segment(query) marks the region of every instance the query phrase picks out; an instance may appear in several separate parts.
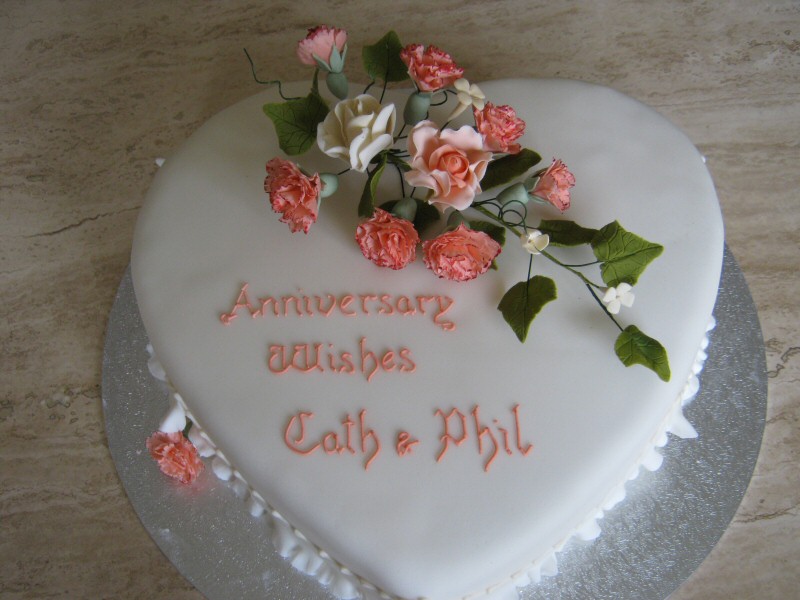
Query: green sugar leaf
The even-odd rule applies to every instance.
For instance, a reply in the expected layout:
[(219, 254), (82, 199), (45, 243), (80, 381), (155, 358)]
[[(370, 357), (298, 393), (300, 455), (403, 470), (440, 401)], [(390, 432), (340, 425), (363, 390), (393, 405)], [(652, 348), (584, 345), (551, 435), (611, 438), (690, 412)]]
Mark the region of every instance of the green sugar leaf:
[(526, 173), (529, 169), (537, 164), (541, 161), (541, 156), (537, 153), (524, 147), (519, 153), (506, 155), (490, 162), (487, 168), (484, 176), (480, 183), (481, 187), (484, 191), (503, 184), (507, 183), (513, 179)]
[(591, 242), (595, 256), (601, 263), (601, 275), (604, 282), (610, 286), (616, 286), (623, 282), (634, 285), (649, 264), (662, 253), (664, 247), (648, 241), (624, 229), (618, 222), (614, 221), (600, 229)]
[(415, 198), (417, 205), (417, 209), (416, 216), (414, 220), (414, 225), (418, 232), (423, 232), (427, 228), (436, 222), (441, 219), (441, 213), (437, 208), (429, 203)]
[(511, 287), (502, 298), (498, 306), (504, 318), (521, 342), (525, 342), (531, 323), (535, 317), (547, 303), (557, 298), (557, 292), (555, 282), (548, 277), (537, 275), (526, 281), (520, 282)]
[(660, 379), (666, 382), (670, 380), (671, 374), (666, 349), (656, 340), (644, 334), (635, 325), (630, 325), (621, 332), (615, 343), (615, 352), (625, 366), (630, 366), (634, 364), (640, 364), (654, 371)]
[(505, 245), (506, 237), (506, 231), (505, 227), (485, 221), (475, 220), (477, 221), (469, 221), (469, 225), (472, 230), (484, 232), (501, 246)]
[(365, 184), (361, 199), (358, 208), (358, 215), (363, 218), (371, 218), (375, 211), (375, 203), (378, 183), (382, 175), (387, 163), (387, 156), (386, 152), (382, 152), (378, 158), (378, 163), (374, 170), (368, 173), (368, 178)]
[(362, 59), (365, 70), (372, 80), (381, 80), (387, 82), (399, 82), (409, 78), (407, 68), (399, 56), (403, 47), (396, 32), (390, 31), (374, 45), (364, 46), (362, 50)]
[(585, 244), (590, 244), (599, 231), (597, 230), (583, 227), (572, 221), (562, 220), (542, 220), (537, 228), (543, 233), (549, 234), (550, 244), (554, 246), (577, 246)]
[(263, 108), (266, 115), (271, 119), (274, 124), (280, 147), (287, 155), (299, 155), (307, 151), (316, 141), (318, 123), (323, 121), (328, 112), (328, 107), (319, 95), (312, 91), (305, 97), (284, 102), (266, 104)]

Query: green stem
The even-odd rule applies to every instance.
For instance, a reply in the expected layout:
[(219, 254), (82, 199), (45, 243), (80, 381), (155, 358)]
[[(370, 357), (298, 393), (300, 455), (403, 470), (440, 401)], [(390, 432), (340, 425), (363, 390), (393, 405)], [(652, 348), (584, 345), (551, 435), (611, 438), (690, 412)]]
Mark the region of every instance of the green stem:
[(401, 189), (401, 198), (405, 198), (405, 193), (404, 176), (403, 172), (399, 165), (396, 163), (392, 163), (395, 167), (398, 173)]
[(588, 263), (576, 264), (564, 265), (571, 267), (578, 268), (596, 265), (596, 264), (600, 264), (602, 262), (600, 260), (596, 260)]
[(589, 284), (587, 284), (587, 288), (598, 304), (602, 308), (605, 313), (617, 327), (621, 332), (625, 330), (616, 320), (614, 316), (610, 313), (605, 305), (601, 300), (596, 294)]
[(587, 285), (602, 290), (603, 286), (598, 285), (593, 282), (580, 272), (575, 269), (569, 265), (561, 262), (549, 253), (545, 251), (541, 251), (542, 256), (544, 256), (556, 264), (566, 269), (571, 272), (577, 276)]
[(319, 96), (319, 88), (318, 84), (319, 72), (319, 67), (315, 68), (315, 69), (312, 81), (312, 85), (311, 89), (312, 93), (318, 96)]
[(484, 209), (483, 203), (473, 203), (471, 207), (491, 219), (495, 222), (501, 225), (513, 233), (519, 238), (522, 234), (518, 229), (510, 225), (501, 219), (496, 215), (492, 212), (485, 208)]
[(394, 138), (394, 143), (397, 143), (398, 140), (402, 139), (402, 135), (405, 130), (407, 126), (408, 125), (404, 123), (401, 129), (396, 138)]
[(436, 103), (432, 103), (431, 106), (440, 106), (446, 103), (448, 99), (447, 90), (440, 90), (440, 92), (443, 92), (444, 97), (441, 101)]
[(284, 95), (282, 88), (282, 84), (280, 80), (263, 80), (259, 79), (256, 73), (255, 66), (253, 61), (246, 48), (243, 49), (251, 67), (251, 72), (254, 79), (256, 83), (263, 85), (268, 85), (277, 84), (279, 94), (283, 100), (289, 101), (290, 100), (296, 100), (300, 97), (288, 97)]
[[(603, 286), (598, 285), (591, 281), (582, 273), (578, 271), (571, 266), (561, 262), (552, 255), (545, 251), (541, 251), (541, 255), (548, 259), (552, 262), (571, 272), (582, 280), (584, 284), (601, 290)], [(481, 204), (473, 203), (472, 208), (491, 219), (495, 222), (503, 226), (518, 237), (522, 237), (522, 233), (518, 228), (511, 226)]]

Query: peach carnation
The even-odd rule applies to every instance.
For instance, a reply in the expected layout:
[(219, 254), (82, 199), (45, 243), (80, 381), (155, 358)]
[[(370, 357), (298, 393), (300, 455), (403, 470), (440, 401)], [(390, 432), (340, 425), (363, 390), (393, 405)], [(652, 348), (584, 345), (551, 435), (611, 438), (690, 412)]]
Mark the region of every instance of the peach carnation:
[(274, 158), (266, 164), (267, 176), (264, 183), (265, 191), (270, 195), (270, 202), (274, 211), (282, 214), (280, 221), (288, 224), (292, 232), (302, 231), (307, 234), (311, 225), (316, 222), (318, 211), (318, 201), (322, 187), (322, 183), (318, 174), (311, 177), (305, 176), (294, 163), (278, 158)]
[(468, 281), (486, 272), (490, 267), (493, 261), (501, 253), (501, 246), (486, 233), (469, 229), (462, 223), (455, 230), (444, 233), (434, 239), (423, 242), (422, 246), (425, 265), (435, 273), (438, 277), (454, 281)]
[(456, 65), (449, 54), (431, 45), (426, 48), (420, 44), (412, 44), (405, 47), (399, 55), (408, 68), (409, 75), (421, 92), (434, 92), (451, 85), (456, 80), (463, 76), (464, 70)]
[(163, 473), (180, 481), (185, 484), (190, 484), (195, 481), (204, 466), (198, 455), (196, 448), (181, 432), (168, 433), (156, 432), (146, 442), (146, 446), (153, 458), (157, 461), (160, 468)]
[(396, 270), (401, 269), (416, 259), (416, 247), (419, 242), (419, 237), (412, 223), (408, 220), (397, 217), (382, 209), (376, 209), (372, 218), (358, 226), (356, 233), (356, 239), (364, 256), (380, 267), (386, 267)]
[(570, 206), (570, 188), (575, 185), (575, 179), (573, 175), (562, 161), (554, 158), (552, 164), (540, 175), (539, 180), (533, 190), (529, 191), (531, 195), (545, 200), (557, 208), (562, 212), (566, 211)]
[(509, 105), (495, 106), (491, 103), (487, 103), (482, 110), (474, 109), (474, 115), (477, 128), (483, 139), (485, 149), (496, 152), (515, 154), (519, 152), (521, 148), (519, 144), (515, 143), (523, 134), (525, 129), (525, 122), (516, 116), (516, 111)]
[(302, 63), (312, 66), (318, 66), (313, 56), (315, 55), (327, 64), (330, 64), (331, 53), (335, 46), (341, 54), (346, 44), (347, 40), (347, 34), (345, 30), (322, 25), (309, 29), (306, 38), (298, 42), (297, 49), (297, 53), (298, 57)]
[(473, 202), (475, 195), (481, 192), (480, 181), (483, 177), (492, 154), (484, 150), (481, 135), (468, 125), (457, 130), (449, 129), (440, 130), (432, 121), (422, 121), (414, 127), (408, 137), (408, 150), (411, 157), (411, 169), (403, 175), (410, 185), (424, 187), (433, 190), (433, 194), (429, 199), (429, 203), (436, 203), (462, 210), (468, 207)]

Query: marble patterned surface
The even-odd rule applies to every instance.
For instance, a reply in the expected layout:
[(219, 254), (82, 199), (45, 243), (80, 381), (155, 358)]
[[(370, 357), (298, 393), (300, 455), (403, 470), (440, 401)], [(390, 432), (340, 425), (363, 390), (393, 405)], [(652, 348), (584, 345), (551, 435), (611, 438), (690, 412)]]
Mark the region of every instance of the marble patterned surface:
[(769, 377), (768, 415), (762, 450), (749, 490), (722, 541), (672, 599), (797, 598), (800, 579), (800, 279), (800, 5), (794, 0), (763, 1), (623, 0), (545, 2), (440, 0), (437, 4), (404, 1), (120, 2), (4, 0), (0, 5), (0, 497), (0, 595), (4, 598), (196, 598), (200, 597), (163, 556), (138, 521), (122, 489), (106, 445), (99, 391), (104, 328), (117, 286), (127, 267), (134, 222), (159, 156), (165, 156), (212, 114), (257, 90), (241, 48), (247, 47), (266, 76), (288, 81), (309, 76), (293, 57), (293, 46), (307, 27), (326, 22), (349, 28), (352, 56), (359, 57), (361, 44), (395, 27), (402, 40), (434, 43), (451, 52), (475, 81), (513, 76), (578, 78), (612, 86), (655, 107), (685, 130), (707, 158), (719, 192), (729, 246), (746, 276), (761, 319)]

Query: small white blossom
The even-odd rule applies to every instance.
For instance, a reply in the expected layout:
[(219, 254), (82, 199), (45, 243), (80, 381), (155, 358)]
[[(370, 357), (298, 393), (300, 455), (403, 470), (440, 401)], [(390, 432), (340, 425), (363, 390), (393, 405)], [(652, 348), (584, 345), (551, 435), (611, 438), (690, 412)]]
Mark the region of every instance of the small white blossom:
[(549, 235), (545, 234), (538, 230), (534, 229), (520, 236), (520, 240), (523, 247), (530, 253), (534, 255), (540, 254), (549, 244)]
[(483, 109), (485, 105), (485, 95), (476, 84), (470, 84), (468, 80), (461, 78), (456, 80), (453, 84), (457, 91), (458, 104), (447, 119), (448, 122), (461, 114), (467, 107), (472, 106), (479, 110)]
[(616, 287), (607, 288), (602, 300), (607, 306), (608, 312), (612, 314), (618, 314), (622, 306), (632, 307), (635, 297), (632, 291), (632, 286), (626, 283), (621, 283)]

